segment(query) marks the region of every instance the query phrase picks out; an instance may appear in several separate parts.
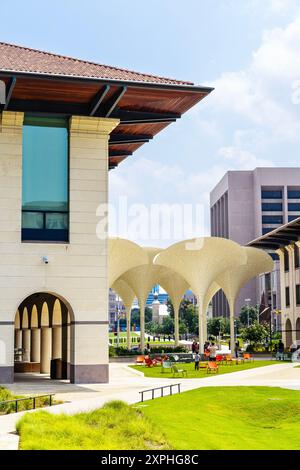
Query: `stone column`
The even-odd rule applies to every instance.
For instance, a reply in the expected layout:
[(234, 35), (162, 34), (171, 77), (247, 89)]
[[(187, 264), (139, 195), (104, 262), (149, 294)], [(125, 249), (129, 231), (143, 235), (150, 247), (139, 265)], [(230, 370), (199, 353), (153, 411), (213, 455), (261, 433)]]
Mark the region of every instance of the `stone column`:
[[(109, 135), (120, 122), (116, 119), (78, 116), (72, 116), (70, 120), (70, 177), (69, 181), (70, 189), (70, 242), (82, 247), (80, 251), (81, 256), (85, 256), (85, 251), (97, 261), (92, 268), (83, 269), (83, 275), (80, 295), (77, 283), (73, 294), (76, 299), (74, 316), (70, 334), (71, 338), (70, 363), (70, 381), (76, 383), (99, 383), (108, 381), (108, 293), (107, 258), (108, 248), (107, 225), (99, 223), (99, 205), (107, 206), (108, 200), (108, 147)], [(96, 273), (91, 280), (91, 270)], [(69, 294), (69, 299), (72, 305), (72, 299)]]
[[(22, 198), (21, 178), (22, 156), (22, 129), (24, 117), (24, 113), (20, 112), (4, 111), (0, 115), (0, 184), (1, 192), (0, 196), (1, 202), (1, 228), (5, 227), (5, 231), (3, 231), (1, 241), (1, 248), (3, 253), (7, 252), (11, 254), (10, 256), (17, 255), (20, 251), (21, 216)], [(13, 383), (14, 377), (14, 331), (15, 325), (11, 317), (15, 314), (16, 302), (20, 295), (20, 293), (17, 288), (7, 289), (8, 283), (7, 273), (2, 262), (2, 271), (0, 275), (0, 349), (0, 383), (3, 384)], [(11, 279), (11, 286), (15, 282)]]
[(53, 326), (52, 329), (52, 359), (61, 359), (62, 357), (62, 328), (59, 326)]
[(43, 327), (42, 329), (41, 327), (41, 357), (40, 362), (41, 366), (40, 371), (42, 373), (46, 373), (46, 374), (50, 373), (50, 369), (51, 349), (51, 328), (47, 327)]
[(32, 328), (31, 331), (31, 362), (40, 363), (41, 345), (40, 346), (41, 340), (41, 330), (38, 328)]
[(21, 349), (22, 347), (22, 330), (18, 329), (15, 329), (15, 348), (17, 349)]
[(23, 356), (23, 361), (26, 362), (30, 362), (31, 346), (31, 334), (30, 329), (23, 329), (22, 332), (22, 347), (24, 351)]

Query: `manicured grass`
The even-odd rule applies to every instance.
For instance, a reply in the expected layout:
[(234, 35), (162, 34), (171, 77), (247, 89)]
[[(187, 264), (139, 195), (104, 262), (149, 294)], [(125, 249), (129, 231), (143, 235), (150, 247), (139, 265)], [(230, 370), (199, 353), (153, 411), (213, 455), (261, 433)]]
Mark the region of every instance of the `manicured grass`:
[[(260, 360), (258, 361), (250, 362), (238, 365), (219, 365), (219, 373), (213, 375), (218, 375), (256, 368), (265, 366), (278, 364), (277, 362), (268, 360)], [(144, 366), (136, 365), (138, 366), (129, 366), (136, 370), (143, 372), (146, 377), (165, 378), (173, 378), (173, 373), (168, 369), (164, 369), (164, 372), (162, 372), (162, 368), (159, 366), (149, 368)], [(207, 374), (206, 369), (200, 369), (199, 371), (195, 371), (193, 362), (188, 364), (177, 364), (178, 369), (183, 369), (187, 371), (187, 378), (202, 378), (211, 376), (213, 374)], [(180, 379), (182, 378), (180, 375)], [(182, 377), (185, 379), (186, 377)]]
[(180, 394), (152, 400), (145, 402), (147, 406), (142, 408), (144, 415), (155, 423), (159, 431), (165, 434), (171, 446), (176, 449), (219, 450), (290, 449), (300, 450), (300, 391), (287, 390), (278, 388), (260, 387), (246, 387), (205, 387)]
[(20, 449), (25, 450), (143, 450), (177, 449), (182, 450), (261, 450), (300, 449), (300, 392), (270, 387), (204, 387), (192, 391), (147, 401), (142, 404), (129, 406), (121, 402), (111, 402), (96, 411), (72, 416), (62, 415), (52, 415), (43, 411), (25, 415), (18, 423), (17, 430), (20, 435)]
[(157, 450), (170, 448), (163, 434), (158, 430), (157, 426), (144, 417), (140, 411), (129, 406), (122, 402), (115, 401), (107, 404), (101, 409), (91, 412), (78, 414), (73, 416), (61, 415), (53, 415), (43, 411), (25, 415), (17, 425), (17, 430), (20, 435), (20, 449), (25, 450), (117, 450), (148, 449)]

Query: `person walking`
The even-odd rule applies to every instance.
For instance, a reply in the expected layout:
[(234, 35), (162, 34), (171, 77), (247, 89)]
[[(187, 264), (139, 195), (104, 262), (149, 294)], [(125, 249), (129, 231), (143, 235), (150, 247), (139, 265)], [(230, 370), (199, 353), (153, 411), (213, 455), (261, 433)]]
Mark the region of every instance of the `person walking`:
[(199, 353), (196, 353), (194, 360), (195, 364), (195, 371), (197, 370), (198, 372), (199, 368), (200, 357)]
[(239, 345), (237, 341), (235, 344), (235, 346), (234, 350), (236, 359), (238, 358), (239, 352)]

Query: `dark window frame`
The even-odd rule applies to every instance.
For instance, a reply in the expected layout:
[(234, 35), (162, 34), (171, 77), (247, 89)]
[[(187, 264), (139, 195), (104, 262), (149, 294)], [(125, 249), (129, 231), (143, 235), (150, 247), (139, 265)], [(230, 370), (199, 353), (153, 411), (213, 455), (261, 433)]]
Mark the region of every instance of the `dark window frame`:
[(294, 248), (294, 259), (295, 267), (297, 270), (300, 266), (300, 259), (299, 248), (295, 243)]
[[(43, 213), (43, 229), (27, 228), (21, 228), (21, 239), (22, 243), (36, 243), (40, 242), (43, 243), (70, 244), (70, 138), (69, 119), (60, 117), (54, 118), (47, 116), (42, 116), (30, 114), (31, 115), (25, 115), (24, 121), (24, 125), (31, 125), (45, 127), (63, 127), (67, 129), (67, 193), (68, 197), (67, 204), (67, 210), (63, 211), (57, 210), (48, 210), (22, 209), (22, 213), (34, 213), (38, 212)], [(62, 214), (68, 214), (68, 229), (46, 229), (46, 215), (51, 213)], [(66, 125), (61, 125), (62, 121), (64, 121)]]
[(300, 284), (296, 284), (296, 305), (299, 306), (300, 304)]
[(283, 216), (281, 215), (262, 215), (262, 224), (283, 224)]
[(289, 286), (286, 286), (285, 289), (285, 299), (286, 307), (290, 307), (290, 290)]
[(264, 199), (282, 199), (283, 197), (283, 193), (282, 189), (278, 190), (274, 190), (262, 189), (261, 192), (261, 198)]
[(282, 212), (283, 208), (283, 204), (278, 202), (279, 203), (262, 202), (262, 211), (265, 212)]
[(284, 268), (285, 272), (288, 272), (289, 270), (289, 254), (287, 250), (284, 250)]

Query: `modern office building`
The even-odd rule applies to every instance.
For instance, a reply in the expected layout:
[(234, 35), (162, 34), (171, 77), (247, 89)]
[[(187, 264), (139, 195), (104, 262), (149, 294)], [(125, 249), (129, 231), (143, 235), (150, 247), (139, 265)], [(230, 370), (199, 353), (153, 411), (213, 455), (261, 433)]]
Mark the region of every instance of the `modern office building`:
[[(245, 245), (252, 240), (275, 229), (283, 224), (287, 223), (300, 215), (300, 168), (257, 168), (252, 171), (228, 171), (210, 194), (211, 235), (228, 238)], [(275, 262), (274, 272), (260, 277), (260, 281), (253, 280), (243, 288), (236, 303), (236, 314), (238, 315), (242, 306), (248, 303), (254, 305), (259, 304), (270, 305), (272, 309), (280, 308), (280, 285), (279, 266), (278, 255), (274, 252), (272, 255)], [(226, 299), (223, 293), (219, 291), (213, 299), (213, 316), (228, 315), (228, 307)]]
[(118, 319), (118, 314), (125, 315), (125, 307), (121, 298), (110, 288), (109, 291), (109, 327), (114, 330), (116, 326)]
[(280, 271), (281, 301), (281, 309), (276, 316), (271, 310), (271, 318), (272, 322), (276, 321), (276, 317), (281, 317), (281, 328), (284, 344), (288, 348), (293, 344), (298, 347), (300, 344), (300, 250), (300, 218), (298, 218), (260, 237), (249, 243), (249, 246), (251, 246), (269, 251), (271, 249), (279, 255)]
[(195, 86), (191, 83), (139, 73), (0, 42), (0, 306), (0, 383), (14, 382), (14, 370), (49, 373), (52, 364), (52, 377), (68, 379), (75, 383), (108, 382), (108, 252), (107, 229), (104, 223), (99, 233), (99, 205), (108, 206), (108, 170), (114, 167), (210, 93), (212, 88)]

